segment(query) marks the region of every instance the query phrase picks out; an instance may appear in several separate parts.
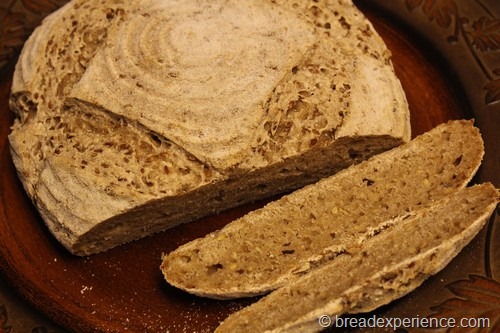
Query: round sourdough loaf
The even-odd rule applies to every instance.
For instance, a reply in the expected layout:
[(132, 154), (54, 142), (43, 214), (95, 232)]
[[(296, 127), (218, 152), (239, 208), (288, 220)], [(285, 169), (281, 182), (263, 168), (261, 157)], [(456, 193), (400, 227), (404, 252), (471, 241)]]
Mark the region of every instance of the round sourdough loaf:
[(366, 18), (347, 0), (318, 1), (210, 0), (172, 0), (116, 1), (74, 0), (46, 18), (27, 41), (16, 67), (10, 104), (17, 117), (10, 136), (12, 156), (23, 184), (51, 231), (63, 245), (77, 255), (88, 255), (231, 207), (303, 186), (408, 140), (410, 136), (409, 113), (403, 90), (394, 73), (389, 51)]

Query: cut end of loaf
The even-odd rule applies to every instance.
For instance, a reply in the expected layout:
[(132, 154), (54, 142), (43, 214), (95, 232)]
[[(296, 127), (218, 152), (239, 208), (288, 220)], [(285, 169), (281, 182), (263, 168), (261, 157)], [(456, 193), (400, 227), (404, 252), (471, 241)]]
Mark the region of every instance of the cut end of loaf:
[(173, 196), (166, 196), (143, 203), (132, 208), (123, 207), (120, 203), (127, 204), (116, 197), (115, 204), (109, 205), (100, 211), (100, 218), (107, 210), (115, 209), (107, 214), (111, 217), (101, 221), (95, 225), (88, 224), (89, 228), (80, 233), (77, 238), (72, 244), (71, 252), (81, 255), (86, 255), (111, 248), (124, 242), (141, 238), (145, 236), (159, 232), (183, 222), (188, 222), (204, 216), (221, 212), (229, 207), (234, 207), (298, 188), (317, 181), (351, 165), (367, 159), (372, 155), (398, 145), (401, 141), (388, 137), (357, 138), (345, 138), (335, 141), (332, 145), (316, 150), (312, 150), (298, 157), (294, 157), (268, 167), (233, 177), (223, 178), (198, 186), (193, 190), (186, 191)]

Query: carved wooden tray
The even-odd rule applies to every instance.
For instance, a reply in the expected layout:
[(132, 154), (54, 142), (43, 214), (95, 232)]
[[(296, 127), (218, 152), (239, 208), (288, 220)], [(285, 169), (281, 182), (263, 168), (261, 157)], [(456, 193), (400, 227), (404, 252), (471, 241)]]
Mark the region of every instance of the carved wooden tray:
[[(214, 230), (262, 204), (249, 205), (179, 227), (168, 232), (131, 243), (105, 253), (85, 258), (74, 257), (61, 247), (49, 233), (19, 183), (10, 158), (7, 137), (14, 117), (7, 106), (15, 57), (26, 37), (41, 18), (65, 2), (53, 0), (20, 0), (0, 4), (0, 67), (0, 268), (6, 279), (31, 304), (57, 323), (71, 331), (84, 332), (210, 332), (230, 313), (254, 301), (250, 299), (235, 301), (215, 301), (191, 296), (168, 285), (163, 279), (159, 268), (162, 253), (171, 251), (181, 244)], [(371, 20), (393, 53), (393, 61), (410, 103), (413, 135), (417, 135), (449, 119), (474, 118), (486, 141), (486, 157), (474, 182), (492, 181), (499, 188), (500, 84), (500, 4), (497, 0), (432, 0), (360, 0), (356, 2)], [(500, 232), (498, 210), (477, 238), (458, 255), (444, 270), (408, 296), (365, 316), (406, 317), (490, 317), (490, 333), (500, 329), (500, 248), (498, 244)], [(8, 332), (4, 317), (0, 310), (0, 332)], [(409, 328), (397, 332), (417, 331)], [(362, 331), (383, 331), (379, 328)]]

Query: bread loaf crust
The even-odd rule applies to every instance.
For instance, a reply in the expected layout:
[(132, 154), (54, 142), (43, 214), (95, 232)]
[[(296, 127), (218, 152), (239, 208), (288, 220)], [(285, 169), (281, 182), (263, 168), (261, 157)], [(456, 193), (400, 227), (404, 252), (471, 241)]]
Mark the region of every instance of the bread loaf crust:
[[(71, 252), (82, 255), (99, 252), (120, 244), (230, 207), (303, 186), (408, 140), (410, 136), (409, 113), (404, 93), (391, 65), (390, 53), (371, 25), (349, 1), (330, 1), (322, 4), (288, 1), (178, 1), (174, 0), (118, 1), (104, 4), (96, 0), (74, 0), (48, 17), (27, 41), (16, 67), (10, 104), (17, 117), (9, 137), (13, 159), (24, 187), (37, 206), (52, 232)], [(206, 208), (196, 204), (192, 213), (184, 212), (186, 203), (202, 201)], [(229, 65), (211, 67), (215, 60)], [(243, 49), (248, 51), (244, 57), (235, 57)], [(194, 50), (187, 40), (198, 42)], [(221, 37), (228, 32), (233, 33), (225, 39)]]

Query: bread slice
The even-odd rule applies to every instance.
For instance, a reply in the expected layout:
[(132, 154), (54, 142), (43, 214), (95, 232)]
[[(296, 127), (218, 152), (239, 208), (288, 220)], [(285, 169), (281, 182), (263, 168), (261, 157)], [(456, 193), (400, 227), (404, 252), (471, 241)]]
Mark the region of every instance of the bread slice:
[(478, 130), (471, 121), (461, 120), (442, 124), (406, 144), (381, 154), (286, 196), (244, 216), (220, 230), (186, 244), (165, 256), (161, 268), (166, 280), (172, 285), (197, 295), (223, 299), (263, 294), (280, 287), (322, 265), (327, 262), (338, 260), (352, 244), (356, 244), (366, 232), (391, 218), (432, 204), (437, 200), (466, 186), (480, 165), (483, 154), (483, 142)]
[(13, 159), (23, 184), (53, 234), (74, 254), (87, 255), (238, 205), (304, 186), (378, 153), (397, 146), (410, 138), (409, 111), (402, 87), (394, 72), (389, 51), (372, 26), (350, 1), (335, 0), (322, 3), (280, 0), (275, 1), (255, 0), (159, 0), (127, 1), (73, 0), (46, 19), (27, 41), (16, 67), (10, 104), (17, 117), (9, 137)]
[(368, 312), (408, 293), (418, 287), (425, 279), (441, 270), (480, 230), (493, 212), (499, 200), (499, 192), (490, 184), (475, 186), (457, 191), (428, 208), (423, 208), (386, 222), (375, 230), (363, 234), (358, 243), (350, 244), (337, 259), (274, 292), (246, 308), (229, 316), (216, 331), (236, 333), (249, 332), (318, 332), (324, 329), (319, 322), (320, 316), (328, 316), (334, 324), (336, 317), (346, 313)]

